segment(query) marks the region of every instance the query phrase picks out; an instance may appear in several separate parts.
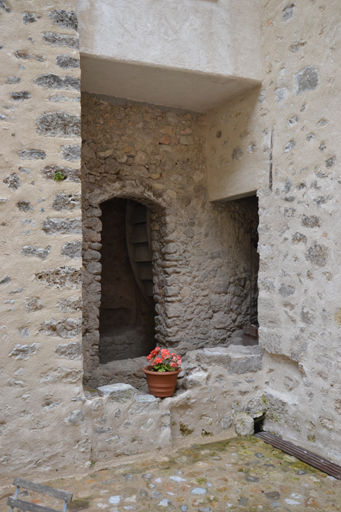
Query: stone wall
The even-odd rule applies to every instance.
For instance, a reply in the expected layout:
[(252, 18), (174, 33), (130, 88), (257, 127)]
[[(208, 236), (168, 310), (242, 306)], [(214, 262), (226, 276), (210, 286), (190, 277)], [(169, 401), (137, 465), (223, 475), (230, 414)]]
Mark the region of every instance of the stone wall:
[(339, 379), (340, 367), (340, 221), (340, 145), (337, 140), (340, 106), (340, 90), (337, 65), (341, 50), (339, 3), (310, 0), (288, 3), (284, 1), (263, 1), (263, 54), (265, 78), (261, 89), (239, 97), (208, 115), (208, 159), (231, 175), (236, 171), (247, 177), (251, 169), (257, 174), (260, 222), (259, 233), (260, 270), (259, 277), (259, 306), (260, 344), (266, 349), (265, 366), (265, 390), (273, 394), (270, 404), (274, 411), (268, 414), (263, 427), (340, 463), (341, 459), (340, 442), (341, 410)]
[[(154, 298), (156, 302), (156, 342), (161, 345), (171, 347), (182, 353), (207, 346), (230, 345), (233, 335), (238, 336), (244, 324), (248, 323), (249, 297), (250, 225), (257, 232), (257, 198), (249, 198), (222, 205), (210, 204), (207, 197), (206, 165), (204, 151), (205, 117), (188, 112), (176, 111), (104, 97), (84, 94), (82, 101), (83, 164), (82, 168), (83, 194), (83, 225), (84, 251), (101, 247), (101, 203), (113, 197), (128, 197), (149, 205), (153, 209), (152, 237), (154, 276)], [(85, 381), (93, 386), (98, 382), (98, 358), (101, 264), (97, 262), (98, 254), (85, 261), (84, 288), (84, 319)], [(257, 280), (257, 253), (254, 247), (254, 288)]]
[[(57, 7), (40, 0), (19, 2), (7, 0), (0, 2), (1, 105), (0, 110), (1, 147), (0, 162), (1, 254), (2, 258), (0, 279), (1, 307), (1, 351), (0, 374), (2, 385), (0, 404), (0, 473), (6, 475), (34, 472), (39, 470), (65, 467), (75, 459), (81, 464), (83, 455), (75, 449), (76, 440), (82, 436), (77, 427), (71, 427), (63, 420), (71, 415), (82, 389), (81, 304), (80, 115), (80, 78), (77, 21), (74, 1), (60, 0)], [(63, 181), (53, 179), (56, 171), (65, 177)]]

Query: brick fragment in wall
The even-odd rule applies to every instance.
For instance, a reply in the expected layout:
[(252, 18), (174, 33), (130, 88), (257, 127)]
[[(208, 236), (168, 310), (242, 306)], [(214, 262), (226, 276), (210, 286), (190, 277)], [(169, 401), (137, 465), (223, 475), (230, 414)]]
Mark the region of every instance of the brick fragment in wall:
[(44, 175), (46, 179), (54, 179), (54, 176), (56, 172), (60, 172), (64, 177), (70, 181), (77, 183), (80, 183), (80, 169), (76, 169), (57, 165), (49, 165), (45, 167), (40, 171), (44, 174)]
[(40, 55), (33, 54), (29, 54), (27, 51), (23, 50), (18, 50), (15, 52), (15, 56), (17, 59), (28, 60), (35, 60), (39, 62), (44, 62), (44, 58)]
[(65, 160), (70, 161), (79, 161), (81, 158), (81, 146), (79, 145), (67, 145), (62, 147), (61, 157)]
[(70, 258), (70, 259), (81, 258), (82, 254), (82, 240), (75, 242), (68, 242), (62, 245), (61, 255)]
[(42, 160), (46, 158), (46, 154), (45, 151), (36, 149), (25, 149), (27, 150), (22, 150), (18, 152), (20, 159), (25, 160), (35, 160), (39, 159)]
[(81, 135), (80, 128), (80, 116), (75, 116), (63, 111), (57, 111), (57, 113), (50, 112), (48, 113), (44, 113), (41, 117), (36, 120), (37, 132), (41, 135), (52, 137), (77, 137)]
[(60, 10), (54, 10), (49, 12), (48, 15), (51, 21), (56, 25), (61, 28), (72, 29), (76, 31), (78, 30), (78, 23), (77, 16), (75, 11), (68, 11), (58, 9)]
[(68, 55), (63, 54), (56, 57), (56, 64), (63, 69), (79, 68), (80, 66), (80, 60), (72, 57)]
[(53, 47), (67, 47), (79, 50), (79, 38), (77, 37), (61, 34), (49, 32), (45, 32), (43, 35), (43, 39), (46, 44), (48, 44)]
[(47, 258), (50, 252), (51, 248), (51, 246), (46, 247), (45, 249), (38, 247), (37, 247), (30, 245), (26, 245), (20, 250), (20, 254), (22, 254), (26, 256), (32, 256), (37, 257), (44, 260)]
[(22, 16), (24, 24), (33, 23), (38, 21), (38, 17), (35, 13), (29, 12), (24, 12)]
[(21, 181), (20, 183), (20, 178), (16, 175), (18, 174), (13, 173), (5, 178), (3, 181), (8, 187), (13, 189), (16, 190), (20, 187)]
[(80, 208), (81, 195), (76, 193), (74, 194), (68, 194), (61, 192), (54, 196), (51, 206), (56, 211), (72, 210)]
[(63, 90), (80, 90), (80, 78), (74, 77), (67, 75), (65, 77), (61, 77), (58, 75), (51, 73), (38, 76), (33, 82), (39, 86), (51, 89)]
[(40, 325), (38, 333), (43, 333), (49, 336), (56, 336), (64, 338), (71, 338), (76, 337), (80, 334), (81, 330), (81, 324), (82, 320), (81, 318), (77, 319), (68, 318), (61, 320), (57, 320), (52, 319), (44, 322)]
[(35, 274), (36, 280), (44, 284), (48, 287), (54, 287), (59, 289), (66, 288), (81, 288), (81, 270), (71, 267), (65, 266), (63, 267), (59, 267), (55, 269), (49, 269)]
[(42, 229), (47, 235), (66, 234), (81, 234), (82, 231), (81, 218), (69, 219), (53, 218), (49, 218), (46, 220), (42, 221)]

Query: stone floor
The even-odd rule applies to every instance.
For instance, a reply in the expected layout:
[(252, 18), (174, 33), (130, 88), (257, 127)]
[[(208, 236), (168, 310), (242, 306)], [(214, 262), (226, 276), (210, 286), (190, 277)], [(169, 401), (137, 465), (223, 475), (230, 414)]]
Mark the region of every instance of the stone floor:
[[(72, 492), (74, 497), (67, 510), (94, 512), (118, 512), (133, 511), (146, 512), (179, 511), (218, 512), (234, 510), (242, 512), (266, 511), (341, 511), (341, 481), (336, 480), (253, 437), (231, 439), (227, 442), (193, 446), (157, 459), (142, 458), (138, 463), (121, 465), (114, 468), (93, 472), (86, 476), (48, 481), (47, 485)], [(61, 509), (61, 502), (23, 491), (26, 499), (48, 506)], [(0, 511), (9, 511), (6, 505), (8, 493), (12, 489), (2, 490), (0, 498)]]

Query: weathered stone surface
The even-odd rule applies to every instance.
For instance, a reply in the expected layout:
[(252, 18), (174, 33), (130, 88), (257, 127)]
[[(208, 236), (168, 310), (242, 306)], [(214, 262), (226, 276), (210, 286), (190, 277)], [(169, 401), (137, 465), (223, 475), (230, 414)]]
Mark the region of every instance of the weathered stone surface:
[(17, 59), (30, 60), (35, 60), (39, 62), (44, 62), (44, 58), (40, 55), (33, 54), (29, 54), (27, 51), (23, 50), (19, 50), (15, 52), (15, 56)]
[(81, 311), (82, 307), (82, 299), (80, 298), (68, 298), (66, 299), (59, 299), (57, 303), (57, 307), (59, 311), (64, 312), (76, 312)]
[(61, 252), (61, 255), (72, 259), (77, 258), (81, 258), (82, 254), (82, 244), (81, 240), (76, 242), (69, 242), (65, 244), (63, 244)]
[(118, 383), (116, 384), (112, 384), (99, 387), (98, 390), (99, 395), (104, 397), (107, 396), (109, 397), (110, 401), (117, 402), (124, 402), (128, 401), (132, 399), (136, 393), (136, 389), (132, 386), (128, 384)]
[(202, 370), (197, 370), (199, 371), (195, 371), (184, 378), (182, 384), (185, 389), (189, 389), (202, 386), (206, 384), (208, 376), (207, 372), (206, 372)]
[(22, 254), (26, 256), (32, 256), (37, 257), (44, 260), (47, 258), (50, 252), (51, 248), (51, 246), (46, 247), (45, 249), (38, 247), (37, 247), (30, 245), (26, 245), (20, 250), (20, 254)]
[(41, 160), (46, 158), (46, 154), (44, 151), (36, 149), (27, 149), (18, 152), (19, 157), (24, 160), (34, 160), (41, 159)]
[(34, 13), (31, 12), (27, 12), (22, 15), (23, 21), (24, 24), (33, 23), (38, 21), (38, 16)]
[(155, 411), (159, 410), (159, 401), (161, 400), (151, 395), (137, 395), (135, 398), (135, 402), (129, 410), (129, 415), (137, 415), (148, 414)]
[(279, 290), (279, 292), (282, 296), (282, 297), (286, 298), (291, 295), (295, 293), (295, 289), (293, 286), (282, 284)]
[(30, 345), (26, 344), (16, 344), (9, 354), (9, 356), (12, 356), (16, 358), (14, 359), (19, 359), (26, 360), (32, 355), (38, 354), (37, 353), (39, 349), (39, 345), (38, 343), (34, 343)]
[(81, 270), (71, 267), (66, 266), (64, 267), (59, 267), (55, 269), (50, 269), (37, 273), (36, 274), (36, 280), (50, 287), (63, 288), (81, 288)]
[(79, 161), (81, 156), (81, 146), (79, 145), (67, 145), (62, 147), (62, 151), (61, 156), (64, 160), (71, 161)]
[(81, 219), (79, 218), (71, 219), (49, 218), (46, 220), (42, 221), (42, 229), (47, 235), (66, 234), (81, 234), (82, 229), (81, 228)]
[(46, 179), (54, 179), (54, 176), (56, 172), (61, 173), (64, 177), (64, 178), (69, 180), (70, 181), (78, 183), (80, 182), (80, 171), (79, 169), (75, 169), (63, 166), (53, 165), (49, 165), (45, 167), (40, 171), (44, 174), (44, 175)]
[(245, 436), (252, 435), (254, 432), (254, 421), (252, 417), (247, 414), (239, 414), (235, 420), (235, 430), (238, 436)]
[(49, 32), (45, 32), (43, 35), (43, 41), (53, 47), (67, 47), (72, 48), (78, 50), (79, 48), (79, 41), (78, 37), (70, 36), (62, 34), (55, 33)]
[(12, 91), (11, 96), (14, 101), (20, 101), (27, 100), (31, 98), (31, 93), (28, 91), (23, 91), (19, 92), (13, 92)]
[(74, 426), (85, 422), (85, 414), (83, 409), (81, 410), (76, 410), (71, 412), (70, 416), (69, 416), (64, 420), (67, 425), (70, 426)]
[(71, 360), (77, 360), (81, 358), (83, 352), (81, 343), (69, 343), (67, 344), (59, 344), (55, 350), (56, 354), (60, 357), (62, 357)]
[(80, 60), (72, 57), (68, 55), (58, 55), (56, 59), (56, 64), (63, 69), (67, 69), (78, 68), (80, 67)]
[(51, 89), (56, 89), (60, 90), (64, 89), (69, 90), (80, 90), (80, 79), (75, 77), (71, 77), (67, 74), (65, 77), (61, 77), (58, 75), (51, 73), (38, 76), (34, 81), (38, 86), (45, 87)]
[(32, 297), (30, 298), (25, 300), (25, 307), (27, 311), (32, 312), (38, 311), (44, 308), (47, 305), (39, 298), (41, 297)]
[(306, 259), (310, 261), (314, 264), (319, 267), (323, 267), (327, 264), (328, 258), (328, 249), (325, 245), (319, 244), (315, 242), (308, 250), (306, 254), (305, 255)]
[(5, 275), (4, 277), (0, 279), (0, 285), (7, 285), (11, 280), (11, 279), (9, 275)]
[(30, 202), (28, 201), (20, 201), (16, 204), (20, 211), (27, 212), (33, 212), (33, 208)]
[(5, 0), (1, 0), (0, 3), (0, 11), (6, 12), (9, 13), (12, 11), (11, 7), (8, 6), (6, 1)]
[(56, 113), (52, 112), (44, 113), (41, 117), (36, 120), (37, 132), (41, 135), (52, 137), (78, 137), (80, 134), (80, 117), (72, 115), (66, 112), (62, 111), (57, 111)]
[(16, 190), (20, 187), (21, 182), (19, 177), (16, 173), (12, 173), (12, 174), (6, 177), (3, 181), (8, 187), (13, 189)]
[(78, 27), (78, 23), (77, 16), (75, 11), (68, 11), (61, 9), (57, 9), (59, 10), (54, 10), (49, 12), (49, 17), (54, 24), (61, 28), (70, 28), (77, 31)]
[(78, 382), (82, 377), (82, 370), (78, 368), (74, 368), (58, 367), (58, 368), (50, 370), (48, 372), (41, 375), (40, 382), (48, 384), (53, 384), (57, 382), (74, 383)]
[(291, 19), (294, 15), (295, 7), (295, 3), (291, 3), (287, 5), (286, 5), (282, 11), (282, 14), (284, 21), (287, 21)]
[(64, 338), (72, 338), (78, 336), (81, 331), (81, 319), (76, 319), (68, 318), (61, 320), (56, 320), (52, 319), (44, 322), (39, 328), (39, 333), (43, 333), (50, 336), (58, 336)]
[(317, 88), (319, 84), (319, 73), (317, 69), (313, 66), (307, 66), (294, 75), (295, 93), (297, 95), (299, 95), (309, 91), (311, 91)]
[(72, 210), (80, 208), (80, 204), (81, 198), (80, 194), (68, 194), (61, 192), (54, 196), (51, 206), (53, 210), (59, 211)]

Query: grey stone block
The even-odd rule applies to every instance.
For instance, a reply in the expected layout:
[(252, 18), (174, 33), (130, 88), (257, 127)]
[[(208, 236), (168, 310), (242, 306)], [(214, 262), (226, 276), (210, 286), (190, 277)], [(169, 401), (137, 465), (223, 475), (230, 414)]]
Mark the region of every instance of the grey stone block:
[(100, 396), (108, 396), (110, 401), (119, 402), (119, 403), (128, 401), (133, 398), (137, 391), (134, 387), (128, 384), (120, 383), (115, 384), (111, 384), (99, 387), (98, 392)]
[(157, 411), (159, 408), (159, 401), (161, 400), (151, 395), (137, 395), (135, 403), (129, 410), (129, 414), (134, 415), (138, 415), (147, 414), (151, 412)]

